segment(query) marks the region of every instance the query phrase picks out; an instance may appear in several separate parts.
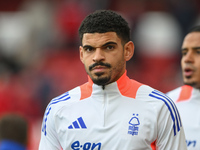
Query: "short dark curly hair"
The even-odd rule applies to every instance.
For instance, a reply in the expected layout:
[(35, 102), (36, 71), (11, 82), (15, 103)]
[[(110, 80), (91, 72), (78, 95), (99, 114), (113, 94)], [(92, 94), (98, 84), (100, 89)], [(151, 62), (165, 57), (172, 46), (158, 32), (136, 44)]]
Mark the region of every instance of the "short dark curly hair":
[(194, 32), (200, 32), (200, 25), (198, 25), (193, 27), (189, 30), (188, 34), (189, 33)]
[(115, 32), (117, 35), (122, 41), (123, 42), (128, 43), (126, 42), (130, 41), (130, 29), (126, 20), (120, 15), (113, 11), (109, 10), (98, 10), (88, 15), (82, 22), (79, 28), (79, 36), (81, 41), (82, 41), (84, 32), (85, 33), (102, 33), (111, 32)]

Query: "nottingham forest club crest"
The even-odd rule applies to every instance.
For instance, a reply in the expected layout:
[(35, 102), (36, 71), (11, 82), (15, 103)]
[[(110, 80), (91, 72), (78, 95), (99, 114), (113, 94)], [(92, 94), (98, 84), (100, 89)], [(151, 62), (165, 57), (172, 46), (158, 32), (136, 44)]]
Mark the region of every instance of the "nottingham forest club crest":
[(133, 117), (130, 119), (129, 124), (128, 130), (128, 134), (129, 134), (133, 135), (131, 136), (138, 135), (139, 128), (140, 122), (138, 116), (138, 114), (133, 114)]

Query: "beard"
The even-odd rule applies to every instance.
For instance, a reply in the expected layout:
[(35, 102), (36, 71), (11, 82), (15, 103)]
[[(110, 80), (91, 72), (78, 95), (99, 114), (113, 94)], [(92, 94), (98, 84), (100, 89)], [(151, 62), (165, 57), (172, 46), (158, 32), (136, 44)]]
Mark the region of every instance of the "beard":
[[(97, 66), (104, 66), (108, 68), (111, 68), (111, 65), (107, 63), (99, 62), (94, 64), (90, 66), (89, 67), (89, 71), (87, 73), (95, 84), (100, 85), (104, 85), (108, 84), (111, 78), (111, 76), (107, 75), (108, 76), (104, 76), (104, 72), (98, 72), (94, 74), (96, 77), (94, 77), (90, 74), (90, 70), (91, 72), (93, 68)], [(86, 69), (86, 66), (85, 67)]]
[(184, 85), (188, 85), (197, 89), (200, 89), (200, 85), (196, 82), (189, 82), (191, 83), (187, 82), (184, 82)]
[(92, 78), (93, 82), (98, 85), (104, 85), (108, 84), (111, 78), (110, 76), (106, 77), (101, 77), (101, 75), (98, 75), (101, 73), (95, 75), (99, 76), (96, 78)]

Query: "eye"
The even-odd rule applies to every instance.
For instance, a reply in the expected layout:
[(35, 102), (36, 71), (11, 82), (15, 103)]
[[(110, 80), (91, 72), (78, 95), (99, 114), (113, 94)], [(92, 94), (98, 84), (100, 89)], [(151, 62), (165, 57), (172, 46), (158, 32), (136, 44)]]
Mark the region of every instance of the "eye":
[(89, 46), (85, 47), (84, 46), (84, 50), (88, 52), (90, 52), (94, 50), (94, 48)]
[(110, 45), (106, 46), (107, 51), (108, 50), (111, 50), (115, 48), (113, 47), (115, 46)]
[(198, 54), (200, 54), (200, 49), (197, 49), (196, 52)]
[(182, 52), (182, 56), (184, 56), (188, 53), (187, 52), (186, 50), (182, 50), (181, 54)]

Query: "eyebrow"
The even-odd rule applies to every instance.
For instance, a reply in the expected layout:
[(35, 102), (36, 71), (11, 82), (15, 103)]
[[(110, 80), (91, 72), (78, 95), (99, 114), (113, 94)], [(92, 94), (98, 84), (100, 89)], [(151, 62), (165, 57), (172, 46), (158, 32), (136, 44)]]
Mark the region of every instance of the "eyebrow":
[(189, 48), (181, 48), (181, 51), (187, 50)]
[(194, 49), (200, 49), (200, 47), (193, 47), (195, 48), (191, 48)]
[[(108, 42), (99, 47), (104, 47), (111, 44), (117, 45), (117, 43), (115, 42)], [(89, 45), (84, 45), (83, 47), (84, 49), (89, 47), (94, 48), (93, 46)]]
[(108, 42), (104, 44), (100, 47), (102, 47), (112, 44), (117, 45), (117, 43), (115, 42)]
[[(198, 47), (192, 47), (193, 50), (197, 50), (200, 49), (199, 45)], [(184, 51), (182, 50), (187, 50), (189, 48), (183, 48), (180, 50)]]

